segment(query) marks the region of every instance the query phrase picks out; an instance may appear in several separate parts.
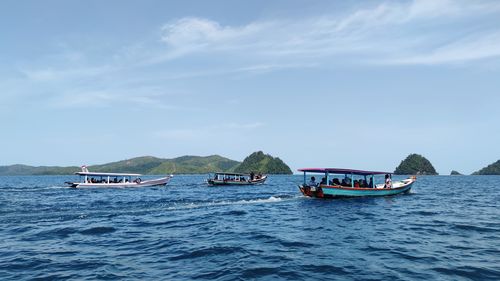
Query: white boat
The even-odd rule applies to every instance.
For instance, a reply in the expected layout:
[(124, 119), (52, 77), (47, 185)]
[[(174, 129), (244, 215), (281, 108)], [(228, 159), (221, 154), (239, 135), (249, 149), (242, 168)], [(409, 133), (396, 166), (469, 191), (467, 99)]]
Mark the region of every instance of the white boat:
[(260, 174), (255, 176), (252, 174), (232, 173), (228, 173), (218, 172), (220, 173), (215, 173), (213, 177), (208, 179), (207, 180), (208, 185), (214, 186), (215, 185), (253, 185), (262, 184), (267, 180), (267, 175), (262, 175)]
[(77, 172), (74, 174), (79, 175), (79, 182), (65, 182), (71, 187), (77, 188), (86, 187), (116, 187), (120, 188), (133, 187), (140, 187), (157, 186), (166, 185), (170, 180), (173, 176), (172, 175), (165, 177), (155, 179), (147, 180), (143, 180), (139, 177), (143, 176), (141, 174), (127, 173), (111, 173), (89, 172), (86, 166), (82, 166), (82, 172)]

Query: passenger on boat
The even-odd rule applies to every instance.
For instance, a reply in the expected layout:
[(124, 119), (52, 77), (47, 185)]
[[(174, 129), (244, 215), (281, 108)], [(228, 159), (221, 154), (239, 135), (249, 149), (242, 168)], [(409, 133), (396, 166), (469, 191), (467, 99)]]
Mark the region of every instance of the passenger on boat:
[(250, 180), (254, 180), (255, 175), (253, 171), (250, 173)]
[(323, 177), (320, 183), (321, 184), (326, 185), (327, 184), (327, 180), (326, 177)]
[(368, 186), (369, 188), (373, 188), (374, 187), (373, 184), (373, 178), (370, 178), (370, 180)]
[(389, 174), (386, 174), (385, 177), (385, 183), (384, 188), (392, 188), (392, 182), (391, 178)]
[(368, 187), (368, 184), (366, 180), (362, 180), (360, 186), (366, 188)]
[(341, 185), (344, 186), (351, 186), (351, 179), (347, 177), (343, 179)]
[(360, 186), (359, 182), (360, 181), (356, 180), (354, 182), (354, 187), (355, 187), (359, 188)]
[(312, 187), (312, 186), (316, 187), (317, 185), (316, 180), (315, 182), (315, 178), (316, 177), (312, 176), (308, 184), (308, 186)]
[(333, 185), (341, 185), (341, 184), (338, 178), (334, 178), (332, 182), (333, 182)]

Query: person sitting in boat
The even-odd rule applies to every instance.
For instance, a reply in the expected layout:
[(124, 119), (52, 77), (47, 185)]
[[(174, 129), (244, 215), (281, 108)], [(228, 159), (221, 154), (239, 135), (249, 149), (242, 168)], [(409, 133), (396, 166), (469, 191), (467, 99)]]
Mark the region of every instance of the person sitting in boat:
[(373, 178), (370, 178), (368, 185), (369, 188), (373, 188), (374, 187), (373, 184)]
[(332, 182), (334, 186), (335, 185), (341, 185), (341, 184), (338, 178), (334, 178)]
[(360, 186), (359, 182), (360, 181), (356, 180), (354, 182), (354, 187), (355, 187), (359, 188)]
[(385, 183), (384, 188), (392, 188), (392, 182), (391, 178), (389, 174), (386, 174), (385, 177)]
[(345, 186), (351, 186), (351, 179), (348, 177), (347, 177), (342, 180), (342, 184), (340, 185)]
[(325, 185), (327, 184), (327, 180), (326, 177), (323, 177), (320, 183), (320, 184)]
[(316, 180), (315, 182), (315, 178), (316, 177), (312, 176), (308, 184), (309, 187), (316, 187), (317, 185)]
[(253, 171), (250, 173), (250, 180), (254, 180), (255, 175)]

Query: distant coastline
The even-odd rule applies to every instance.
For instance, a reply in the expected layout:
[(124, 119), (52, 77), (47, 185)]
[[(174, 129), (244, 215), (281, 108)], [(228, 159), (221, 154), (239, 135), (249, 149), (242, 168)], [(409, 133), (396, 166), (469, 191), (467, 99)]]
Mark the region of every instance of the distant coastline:
[[(143, 156), (104, 164), (87, 166), (89, 170), (97, 172), (113, 172), (138, 173), (147, 175), (168, 174), (198, 174), (218, 172), (249, 172), (251, 171), (269, 174), (292, 174), (291, 169), (281, 159), (273, 157), (260, 151), (253, 153), (242, 162), (223, 157), (218, 155), (202, 156), (183, 156), (170, 159), (166, 159), (149, 156)], [(32, 166), (17, 164), (16, 165), (0, 166), (0, 175), (12, 175), (16, 176), (23, 175), (70, 175), (82, 169), (77, 166)]]
[[(90, 170), (98, 172), (120, 172), (139, 173), (147, 175), (164, 174), (200, 174), (218, 172), (237, 172), (248, 173), (251, 171), (269, 174), (292, 174), (290, 167), (279, 158), (266, 154), (261, 151), (257, 151), (246, 157), (242, 162), (230, 159), (219, 155), (201, 156), (184, 156), (168, 159), (161, 158), (150, 156), (144, 156), (103, 164), (88, 166)], [(19, 164), (12, 165), (0, 166), (0, 176), (39, 175), (70, 175), (80, 170), (80, 166), (32, 166)], [(438, 175), (438, 174), (429, 160), (418, 154), (409, 154), (395, 169), (394, 174), (403, 175)], [(500, 175), (500, 160), (495, 162), (471, 174), (472, 175)], [(453, 170), (450, 175), (463, 175)]]

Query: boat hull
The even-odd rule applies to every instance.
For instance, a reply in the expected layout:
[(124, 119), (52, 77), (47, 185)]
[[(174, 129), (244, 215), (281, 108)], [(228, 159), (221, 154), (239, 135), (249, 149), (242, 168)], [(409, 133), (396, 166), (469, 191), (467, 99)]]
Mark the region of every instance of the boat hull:
[(133, 182), (119, 183), (69, 183), (70, 187), (77, 188), (91, 187), (94, 188), (107, 188), (111, 187), (118, 188), (144, 187), (156, 186), (160, 186), (168, 184), (168, 183), (172, 177), (170, 176), (166, 177), (157, 179), (142, 181)]
[(207, 183), (212, 186), (227, 185), (256, 185), (265, 183), (267, 176), (263, 176), (263, 177), (259, 179), (255, 179), (250, 181), (244, 181), (218, 180), (211, 179), (207, 180)]
[(415, 181), (414, 179), (408, 179), (399, 183), (397, 187), (391, 188), (357, 188), (337, 186), (333, 186), (323, 185), (317, 188), (313, 188), (306, 186), (299, 186), (300, 191), (306, 196), (310, 197), (323, 198), (331, 198), (354, 197), (367, 197), (390, 196), (409, 192), (412, 186)]

